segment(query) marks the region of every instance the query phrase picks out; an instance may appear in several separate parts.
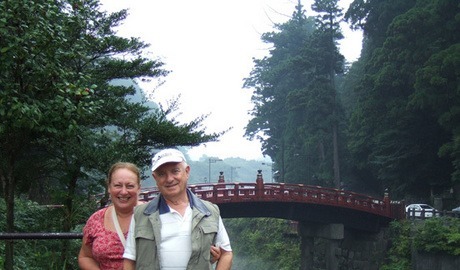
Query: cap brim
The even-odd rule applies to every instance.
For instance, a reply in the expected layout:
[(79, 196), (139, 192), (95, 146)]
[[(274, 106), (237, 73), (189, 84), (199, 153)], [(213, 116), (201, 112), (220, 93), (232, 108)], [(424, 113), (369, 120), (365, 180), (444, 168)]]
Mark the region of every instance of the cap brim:
[(167, 163), (178, 163), (184, 161), (181, 157), (173, 156), (169, 156), (161, 159), (157, 162), (155, 164), (152, 168), (152, 172), (159, 168), (161, 166)]

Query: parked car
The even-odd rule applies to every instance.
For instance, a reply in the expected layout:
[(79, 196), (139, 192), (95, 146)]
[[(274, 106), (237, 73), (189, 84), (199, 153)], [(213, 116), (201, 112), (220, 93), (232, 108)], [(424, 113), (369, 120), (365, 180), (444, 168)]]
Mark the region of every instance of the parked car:
[(429, 217), (438, 216), (437, 210), (433, 207), (427, 204), (411, 204), (407, 206), (406, 207), (406, 215), (409, 217), (423, 217), (427, 218)]
[(460, 206), (457, 207), (452, 209), (452, 212), (459, 214), (460, 212)]

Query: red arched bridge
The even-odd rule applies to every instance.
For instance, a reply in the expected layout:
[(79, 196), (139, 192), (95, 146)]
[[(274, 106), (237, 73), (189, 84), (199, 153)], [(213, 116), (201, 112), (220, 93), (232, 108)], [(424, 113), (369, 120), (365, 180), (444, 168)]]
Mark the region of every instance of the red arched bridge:
[[(299, 184), (275, 183), (264, 183), (260, 171), (255, 183), (227, 183), (221, 174), (218, 183), (200, 184), (193, 184), (189, 185), (190, 190), (199, 197), (214, 203), (218, 205), (223, 218), (249, 217), (272, 217), (305, 222), (326, 223), (324, 224), (339, 223), (349, 228), (369, 231), (378, 231), (382, 226), (386, 227), (390, 221), (405, 218), (404, 206), (402, 202), (391, 201), (387, 194), (381, 199), (344, 190)], [(154, 187), (143, 189), (140, 195), (140, 201), (149, 201), (158, 195), (158, 190)]]

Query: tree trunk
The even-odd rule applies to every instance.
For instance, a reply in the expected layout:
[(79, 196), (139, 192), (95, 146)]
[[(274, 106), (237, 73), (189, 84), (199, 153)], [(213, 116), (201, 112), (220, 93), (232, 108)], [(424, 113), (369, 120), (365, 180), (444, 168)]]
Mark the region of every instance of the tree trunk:
[[(63, 225), (63, 232), (70, 232), (73, 226), (73, 218), (74, 210), (73, 205), (77, 184), (78, 178), (80, 174), (80, 165), (75, 165), (77, 166), (71, 168), (72, 171), (69, 176), (70, 181), (68, 187), (68, 192), (66, 196), (65, 202), (65, 206), (67, 213)], [(67, 260), (69, 247), (69, 240), (65, 240), (62, 242), (61, 255), (61, 259), (63, 263), (65, 263), (64, 269), (68, 269), (69, 265)]]
[[(8, 162), (7, 172), (4, 181), (4, 195), (6, 202), (6, 232), (10, 233), (14, 232), (14, 183), (15, 181), (13, 171), (13, 164), (11, 156)], [(5, 255), (4, 270), (13, 270), (14, 248), (14, 240), (7, 240), (5, 247)]]
[(337, 93), (335, 81), (335, 68), (337, 60), (334, 53), (336, 47), (334, 42), (334, 38), (333, 34), (335, 30), (333, 29), (334, 21), (334, 17), (335, 19), (334, 13), (331, 12), (329, 13), (330, 37), (331, 46), (330, 51), (334, 57), (331, 57), (330, 68), (330, 81), (333, 93), (333, 105), (332, 103), (333, 109), (332, 113), (333, 119), (332, 129), (333, 135), (333, 164), (334, 180), (334, 184), (335, 188), (340, 188), (340, 181), (341, 183), (340, 176), (339, 156), (338, 137), (338, 125), (339, 119), (337, 113)]
[(275, 159), (274, 159), (278, 164), (278, 176), (277, 181), (278, 183), (282, 183), (284, 178), (285, 168), (285, 154), (286, 156), (284, 149), (284, 138), (283, 138), (279, 140), (280, 144), (279, 150), (275, 151)]
[(333, 126), (333, 162), (334, 180), (334, 184), (336, 188), (340, 188), (340, 181), (341, 183), (340, 176), (340, 168), (339, 159), (338, 140), (338, 131), (337, 124), (336, 122)]
[(333, 94), (333, 112), (332, 110), (333, 118), (332, 130), (333, 148), (333, 164), (334, 180), (334, 184), (335, 188), (340, 188), (340, 181), (341, 183), (340, 176), (339, 156), (338, 131), (338, 122), (339, 120), (337, 114), (337, 106), (336, 97), (337, 93), (335, 83), (335, 76), (334, 71), (335, 70), (331, 69), (330, 77)]

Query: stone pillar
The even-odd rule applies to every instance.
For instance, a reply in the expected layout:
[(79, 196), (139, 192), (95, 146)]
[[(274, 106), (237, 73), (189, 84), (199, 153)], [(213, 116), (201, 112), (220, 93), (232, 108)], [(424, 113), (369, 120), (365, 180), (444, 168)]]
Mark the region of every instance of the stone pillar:
[[(298, 228), (298, 232), (301, 237), (301, 270), (320, 269), (335, 270), (339, 270), (339, 261), (336, 253), (339, 248), (341, 239), (344, 239), (344, 224), (328, 224), (310, 223), (300, 222)], [(315, 242), (315, 238), (322, 238), (327, 240), (323, 251), (315, 250), (314, 244)], [(315, 258), (322, 260), (315, 261)]]
[(309, 270), (313, 269), (314, 261), (314, 238), (312, 237), (302, 236), (301, 239), (301, 265), (300, 270)]
[(443, 209), (443, 201), (441, 197), (434, 197), (433, 202), (433, 207), (437, 209), (438, 211), (442, 211)]
[(325, 251), (325, 257), (326, 269), (331, 270), (338, 270), (339, 268), (339, 258), (337, 253), (339, 249), (340, 240), (336, 239), (329, 239), (328, 242), (328, 246)]

